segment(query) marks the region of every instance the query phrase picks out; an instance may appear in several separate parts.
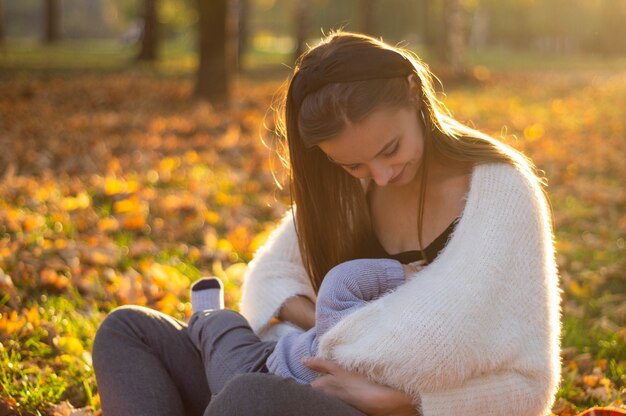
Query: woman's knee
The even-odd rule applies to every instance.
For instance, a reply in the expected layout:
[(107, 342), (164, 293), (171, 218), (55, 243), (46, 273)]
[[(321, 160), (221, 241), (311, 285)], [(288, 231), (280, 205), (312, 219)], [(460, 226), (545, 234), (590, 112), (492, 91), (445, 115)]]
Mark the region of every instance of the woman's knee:
[(133, 327), (141, 326), (141, 322), (150, 319), (150, 309), (144, 307), (133, 305), (125, 305), (115, 309), (108, 314), (98, 328), (94, 341), (92, 353), (95, 362), (102, 354), (106, 354), (113, 345), (117, 345), (117, 339), (120, 335), (133, 336)]
[(152, 314), (150, 309), (145, 307), (134, 305), (123, 305), (109, 312), (99, 327), (98, 332), (109, 329), (122, 330), (130, 325), (133, 325), (150, 318)]
[(227, 383), (223, 391), (228, 392), (254, 391), (256, 393), (264, 393), (264, 390), (274, 390), (276, 381), (281, 379), (275, 376), (272, 376), (268, 374), (258, 373), (249, 373), (247, 374), (242, 374), (234, 377)]
[(213, 310), (200, 311), (193, 314), (189, 322), (189, 327), (192, 328), (201, 326), (222, 327), (229, 327), (235, 325), (247, 325), (248, 323), (246, 319), (236, 311), (225, 309)]
[(348, 405), (319, 391), (313, 389), (307, 385), (301, 384), (292, 379), (279, 377), (274, 375), (258, 373), (238, 375), (227, 383), (222, 391), (213, 397), (203, 416), (234, 416), (245, 415), (270, 416), (284, 414), (315, 415), (366, 416)]
[(217, 340), (233, 329), (249, 326), (248, 321), (241, 315), (237, 312), (226, 309), (220, 310), (211, 310), (198, 312), (193, 315), (189, 322), (188, 331), (189, 337), (197, 348), (201, 349), (200, 345), (206, 342), (211, 342), (210, 339)]
[(220, 393), (213, 398), (209, 406), (203, 416), (229, 416), (250, 414), (261, 415), (266, 415), (281, 414), (278, 412), (284, 405), (285, 395), (290, 395), (285, 389), (285, 385), (294, 381), (267, 374), (257, 373), (250, 373), (236, 376), (230, 381), (225, 386)]
[(243, 325), (247, 325), (249, 323), (247, 321), (242, 315), (235, 311), (227, 309), (223, 309), (219, 310), (216, 310), (209, 312), (207, 318), (209, 318), (211, 325), (224, 326), (229, 326), (235, 324)]

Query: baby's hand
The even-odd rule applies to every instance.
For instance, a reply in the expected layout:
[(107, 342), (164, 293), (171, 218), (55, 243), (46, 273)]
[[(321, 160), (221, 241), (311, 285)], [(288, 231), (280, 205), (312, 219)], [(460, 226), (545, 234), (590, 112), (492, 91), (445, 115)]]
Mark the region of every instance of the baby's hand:
[(405, 280), (409, 278), (412, 274), (416, 273), (423, 269), (426, 265), (426, 262), (423, 260), (418, 260), (420, 261), (413, 262), (405, 265), (405, 264), (402, 265), (404, 270), (405, 278)]

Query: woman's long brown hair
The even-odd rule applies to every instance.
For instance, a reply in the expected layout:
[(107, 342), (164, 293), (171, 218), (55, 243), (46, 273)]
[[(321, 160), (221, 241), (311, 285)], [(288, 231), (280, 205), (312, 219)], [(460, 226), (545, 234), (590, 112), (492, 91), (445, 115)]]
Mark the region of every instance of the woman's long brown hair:
[[(282, 159), (288, 161), (291, 195), (299, 247), (313, 287), (317, 291), (326, 273), (337, 264), (366, 255), (365, 248), (370, 238), (374, 238), (365, 191), (360, 181), (329, 160), (316, 144), (339, 135), (349, 123), (358, 123), (374, 111), (383, 108), (416, 107), (408, 78), (395, 78), (330, 84), (306, 96), (299, 109), (295, 109), (289, 93), (281, 102), (284, 117), (277, 120), (279, 136), (288, 143), (288, 155)], [(423, 255), (422, 230), (425, 192), (428, 169), (428, 154), (436, 154), (445, 159), (478, 164), (492, 162), (509, 163), (536, 176), (536, 170), (530, 161), (520, 153), (508, 146), (453, 119), (447, 109), (436, 97), (431, 74), (425, 64), (409, 52), (364, 35), (342, 32), (335, 32), (326, 37), (321, 43), (301, 56), (297, 63), (294, 75), (301, 69), (354, 46), (391, 49), (413, 61), (415, 75), (419, 85), (419, 106), (424, 126), (425, 154), (420, 173), (421, 181), (418, 214), (418, 239)]]

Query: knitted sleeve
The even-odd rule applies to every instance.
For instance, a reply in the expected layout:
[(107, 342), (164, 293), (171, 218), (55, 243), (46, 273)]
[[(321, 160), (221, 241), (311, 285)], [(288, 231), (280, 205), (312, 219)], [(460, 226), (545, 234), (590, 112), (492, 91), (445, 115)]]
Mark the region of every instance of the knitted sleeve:
[(276, 339), (282, 335), (297, 328), (287, 323), (271, 324), (272, 318), (276, 316), (280, 308), (286, 300), (299, 294), (308, 297), (315, 302), (316, 296), (308, 278), (308, 275), (302, 263), (292, 213), (288, 212), (281, 221), (277, 228), (271, 233), (266, 243), (255, 254), (253, 259), (249, 264), (244, 278), (240, 308), (242, 314), (247, 320), (255, 333), (265, 340)]
[(336, 360), (346, 368), (368, 375), (375, 381), (404, 391), (420, 400), (424, 416), (457, 414), (456, 408), (462, 408), (465, 415), (542, 415), (548, 412), (560, 375), (559, 341), (560, 325), (560, 302), (550, 223), (545, 199), (534, 178), (508, 165), (492, 164), (475, 167), (463, 214), (447, 246), (435, 261), (395, 291), (348, 315), (320, 339), (319, 356)]

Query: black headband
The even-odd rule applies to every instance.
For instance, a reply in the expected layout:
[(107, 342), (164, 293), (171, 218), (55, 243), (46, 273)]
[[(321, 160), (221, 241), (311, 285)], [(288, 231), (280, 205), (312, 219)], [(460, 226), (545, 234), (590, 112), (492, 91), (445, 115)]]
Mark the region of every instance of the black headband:
[(415, 70), (410, 60), (403, 55), (390, 49), (374, 48), (368, 47), (366, 48), (355, 48), (341, 53), (337, 53), (326, 58), (317, 63), (302, 68), (293, 77), (289, 90), (289, 94), (297, 112), (306, 96), (329, 84), (401, 77), (408, 75)]

